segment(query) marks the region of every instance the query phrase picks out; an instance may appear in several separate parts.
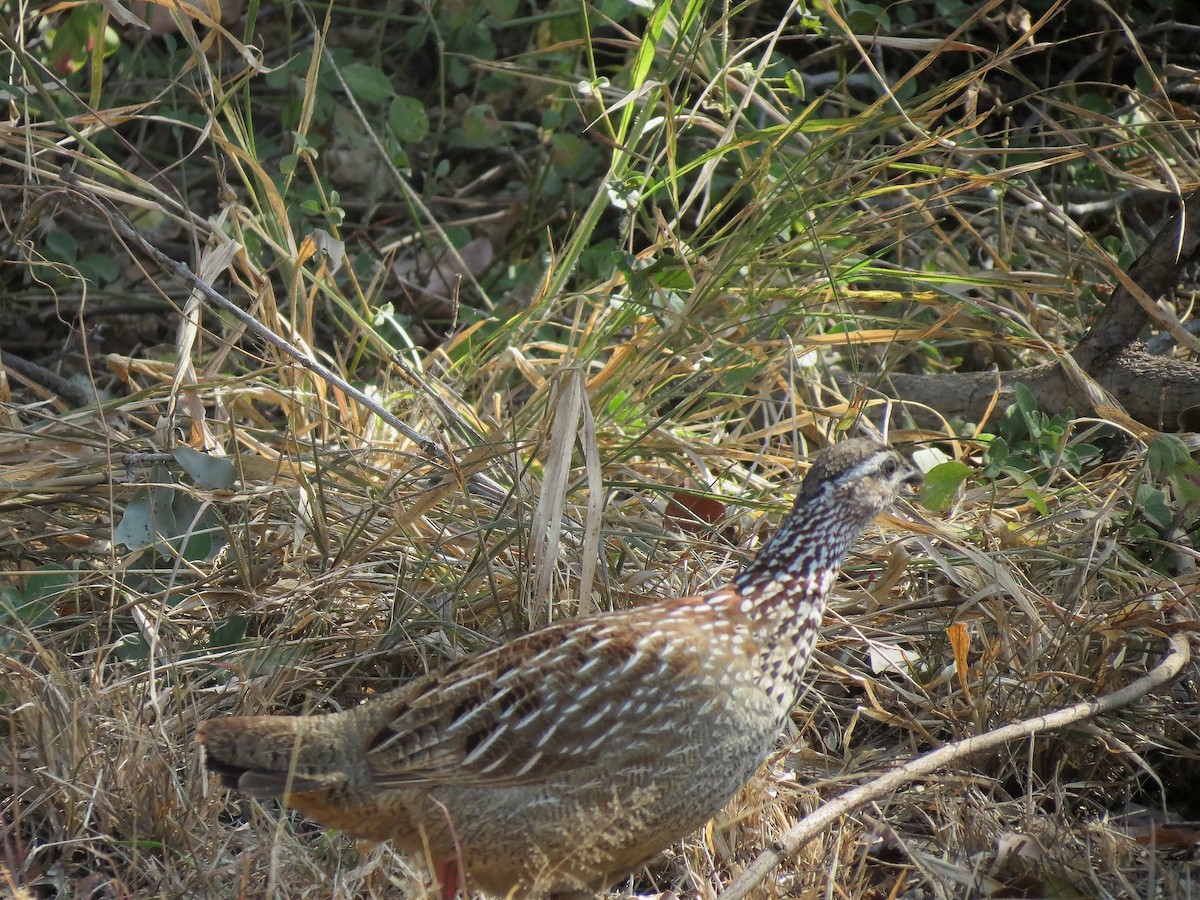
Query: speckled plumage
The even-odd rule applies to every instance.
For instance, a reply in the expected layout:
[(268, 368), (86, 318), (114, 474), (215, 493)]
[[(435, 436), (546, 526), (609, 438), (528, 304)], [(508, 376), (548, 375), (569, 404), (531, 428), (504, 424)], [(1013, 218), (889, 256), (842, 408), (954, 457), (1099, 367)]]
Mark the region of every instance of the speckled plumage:
[(324, 824), (360, 838), (392, 841), (417, 859), (432, 858), (448, 897), (460, 862), (468, 888), (526, 897), (598, 889), (618, 879), (719, 811), (765, 760), (798, 696), (828, 595), (842, 560), (859, 531), (893, 501), (902, 484), (919, 484), (920, 475), (900, 454), (874, 441), (850, 440), (824, 451), (812, 467), (787, 518), (749, 566), (730, 585), (705, 595), (665, 601), (618, 613), (564, 621), (459, 661), (346, 712), (320, 716), (230, 718), (202, 721), (197, 733), (211, 767), (231, 786), (256, 796), (273, 796)]

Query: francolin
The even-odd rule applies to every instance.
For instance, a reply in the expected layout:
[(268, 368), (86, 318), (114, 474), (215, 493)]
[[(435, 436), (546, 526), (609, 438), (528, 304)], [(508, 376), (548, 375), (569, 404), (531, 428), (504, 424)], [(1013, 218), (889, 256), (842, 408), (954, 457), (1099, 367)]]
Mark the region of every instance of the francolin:
[(791, 512), (752, 562), (727, 586), (702, 595), (660, 601), (626, 611), (562, 621), (461, 660), (347, 711), (325, 715), (222, 718), (202, 722), (196, 732), (209, 766), (230, 786), (255, 797), (274, 797), (317, 821), (358, 838), (393, 842), (413, 858), (432, 860), (445, 899), (478, 890), (503, 897), (593, 896), (706, 822), (726, 804), (766, 759), (799, 695), (828, 594), (853, 539), (908, 486), (920, 485), (921, 474), (898, 452), (874, 441), (854, 438), (822, 452), (805, 478)]

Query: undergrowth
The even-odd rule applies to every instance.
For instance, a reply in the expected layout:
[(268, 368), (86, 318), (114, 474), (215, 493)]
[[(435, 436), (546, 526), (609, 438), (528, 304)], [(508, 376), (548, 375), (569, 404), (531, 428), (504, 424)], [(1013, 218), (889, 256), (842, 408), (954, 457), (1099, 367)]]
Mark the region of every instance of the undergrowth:
[[(154, 37), (100, 4), (23, 7), (0, 20), (3, 47), (0, 213), (5, 227), (0, 381), (0, 884), (24, 897), (425, 896), (421, 862), (353, 844), (294, 815), (226, 793), (204, 775), (190, 734), (198, 720), (219, 714), (332, 710), (548, 620), (703, 591), (727, 581), (776, 522), (807, 459), (842, 432), (886, 432), (931, 471), (924, 503), (883, 518), (848, 561), (811, 674), (814, 682), (775, 758), (712, 827), (656, 859), (629, 887), (711, 897), (794, 819), (850, 783), (940, 744), (1121, 687), (1157, 661), (1166, 632), (1195, 620), (1196, 468), (1183, 441), (1075, 412), (1048, 416), (1031, 394), (974, 422), (884, 396), (890, 372), (947, 373), (1045, 360), (1067, 351), (1197, 168), (1191, 24), (1166, 22), (1150, 3), (1120, 19), (1092, 4), (750, 4), (499, 1), (482, 4), (253, 4), (217, 31), (188, 19)], [(1116, 714), (973, 761), (860, 813), (789, 861), (763, 896), (1191, 896), (1194, 840), (1154, 829), (1159, 820), (1195, 818), (1195, 671), (1169, 690)], [(125, 225), (250, 314), (275, 343), (138, 250)], [(344, 385), (300, 367), (287, 347), (320, 360)], [(375, 415), (343, 387), (362, 389), (404, 427)]]

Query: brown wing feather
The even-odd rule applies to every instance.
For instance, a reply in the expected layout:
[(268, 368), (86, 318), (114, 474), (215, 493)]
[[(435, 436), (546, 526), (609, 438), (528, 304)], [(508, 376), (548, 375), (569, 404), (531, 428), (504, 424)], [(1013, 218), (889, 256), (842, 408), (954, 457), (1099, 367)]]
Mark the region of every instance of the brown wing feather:
[[(406, 688), (396, 699), (389, 724), (375, 736), (366, 756), (374, 780), (381, 788), (424, 781), (460, 784), (512, 785), (543, 780), (556, 774), (603, 764), (607, 742), (620, 743), (626, 765), (636, 754), (637, 744), (644, 743), (648, 760), (662, 752), (662, 734), (674, 722), (686, 721), (710, 697), (699, 682), (705, 661), (730, 649), (714, 643), (705, 624), (717, 621), (716, 610), (696, 598), (685, 598), (670, 606), (688, 605), (688, 613), (672, 619), (670, 629), (656, 630), (652, 624), (671, 613), (663, 609), (635, 610), (594, 620), (568, 622), (535, 632), (487, 653), (467, 658)], [(656, 652), (666, 642), (673, 643), (669, 653)], [(728, 625), (729, 610), (719, 615)]]

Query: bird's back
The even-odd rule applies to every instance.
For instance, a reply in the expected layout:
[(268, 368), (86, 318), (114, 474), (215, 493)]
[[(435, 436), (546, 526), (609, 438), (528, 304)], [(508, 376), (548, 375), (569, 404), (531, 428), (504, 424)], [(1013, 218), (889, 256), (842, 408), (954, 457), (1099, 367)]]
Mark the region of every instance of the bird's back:
[(520, 896), (604, 886), (701, 825), (723, 807), (765, 759), (797, 698), (830, 587), (851, 540), (894, 497), (900, 486), (920, 477), (896, 452), (874, 442), (848, 441), (822, 456), (805, 482), (793, 510), (753, 563), (729, 586), (705, 595), (664, 601), (624, 612), (562, 622), (460, 661), (348, 712), (318, 717), (229, 719), (203, 722), (197, 736), (226, 782), (254, 794), (280, 793), (290, 806), (361, 839), (392, 840), (412, 856), (431, 856), (438, 869), (461, 859), (474, 885), (504, 896), (515, 886)]

